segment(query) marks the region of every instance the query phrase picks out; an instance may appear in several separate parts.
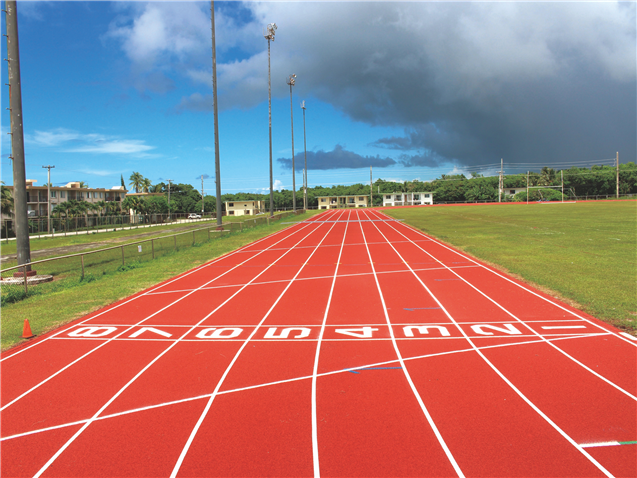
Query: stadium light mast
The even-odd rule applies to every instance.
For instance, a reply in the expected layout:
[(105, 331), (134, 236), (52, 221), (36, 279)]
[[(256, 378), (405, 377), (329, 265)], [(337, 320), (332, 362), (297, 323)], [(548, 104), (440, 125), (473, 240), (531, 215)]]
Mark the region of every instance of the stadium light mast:
[[(17, 2), (7, 0), (5, 3), (6, 13), (5, 17), (6, 25), (8, 75), (10, 96), (9, 101), (10, 116), (11, 154), (13, 162), (13, 186), (17, 263), (19, 265), (30, 263), (30, 246), (28, 216), (26, 183), (25, 160), (20, 69), (18, 35)], [(24, 268), (27, 275), (34, 275), (29, 265)]]
[(266, 26), (267, 33), (264, 33), (264, 38), (268, 39), (268, 105), (269, 127), (269, 158), (270, 180), (270, 217), (273, 217), (273, 178), (272, 155), (272, 132), (271, 109), (271, 96), (270, 53), (270, 44), (275, 38), (275, 32), (277, 28), (276, 23), (271, 23)]
[[(221, 202), (221, 185), (220, 170), (219, 147), (218, 118), (217, 91), (216, 58), (215, 26), (214, 13), (214, 1), (211, 0), (211, 18), (212, 40), (212, 71), (213, 93), (214, 132), (215, 162), (216, 204), (217, 228), (222, 229)], [(203, 215), (203, 195), (202, 197), (202, 217)]]
[(293, 113), (292, 92), (292, 88), (295, 84), (296, 75), (292, 73), (286, 81), (286, 82), (290, 87), (291, 116), (291, 131), (292, 153), (292, 159), (293, 181), (293, 212), (296, 212), (295, 182), (295, 167), (294, 146), (293, 123)]
[(306, 138), (305, 115), (305, 111), (306, 109), (304, 100), (301, 105), (303, 112), (304, 137), (304, 153), (305, 159), (303, 176), (304, 186), (304, 208), (306, 211), (308, 207), (307, 200), (307, 159)]

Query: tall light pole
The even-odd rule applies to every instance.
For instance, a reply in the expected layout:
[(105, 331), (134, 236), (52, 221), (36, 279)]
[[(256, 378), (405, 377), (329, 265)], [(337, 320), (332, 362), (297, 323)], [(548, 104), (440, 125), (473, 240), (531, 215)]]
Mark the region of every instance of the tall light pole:
[[(15, 219), (17, 264), (20, 265), (30, 263), (30, 247), (27, 202), (24, 141), (21, 90), (21, 80), (19, 54), (17, 8), (16, 1), (5, 1), (6, 13), (6, 25), (8, 73), (8, 77), (10, 88), (10, 103), (11, 133), (11, 156), (13, 160), (14, 210)], [(27, 274), (32, 275), (30, 266), (26, 267)]]
[(293, 113), (292, 92), (292, 88), (295, 84), (296, 75), (292, 73), (286, 81), (286, 82), (290, 87), (291, 116), (291, 131), (292, 153), (292, 159), (293, 181), (293, 211), (296, 211), (295, 186), (295, 165), (294, 146), (293, 123)]
[(169, 215), (168, 219), (170, 223), (171, 220), (171, 216), (170, 199), (170, 190), (171, 182), (174, 180), (170, 179), (167, 179), (168, 183), (168, 209)]
[(268, 95), (269, 129), (269, 157), (270, 179), (270, 217), (273, 217), (273, 178), (272, 155), (272, 133), (271, 110), (271, 87), (270, 64), (270, 42), (275, 40), (276, 23), (271, 23), (267, 25), (267, 33), (263, 35), (268, 41)]
[[(216, 59), (215, 27), (214, 14), (214, 1), (211, 0), (211, 14), (212, 36), (212, 56), (213, 90), (214, 134), (215, 156), (216, 194), (216, 206), (217, 226), (219, 230), (222, 226), (221, 205), (221, 187), (220, 170), (219, 147), (218, 118), (217, 95)], [(203, 209), (203, 202), (202, 204), (202, 211)]]
[(305, 159), (303, 179), (304, 183), (304, 208), (306, 211), (308, 206), (307, 201), (307, 160), (306, 139), (305, 116), (305, 112), (306, 108), (305, 105), (305, 101), (302, 101), (301, 107), (303, 110), (303, 114), (304, 136), (304, 151)]
[(55, 166), (48, 165), (46, 166), (42, 166), (42, 168), (44, 168), (48, 169), (47, 195), (47, 224), (48, 222), (47, 232), (49, 233), (51, 232), (50, 223), (50, 214), (51, 210), (50, 203), (50, 183), (51, 185), (50, 176), (50, 172), (51, 168), (55, 168)]

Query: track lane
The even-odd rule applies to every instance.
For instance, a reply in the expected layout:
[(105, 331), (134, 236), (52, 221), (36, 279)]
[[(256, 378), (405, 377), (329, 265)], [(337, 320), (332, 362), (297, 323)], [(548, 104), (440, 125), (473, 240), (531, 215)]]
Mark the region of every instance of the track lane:
[[(497, 365), (501, 363), (494, 364), (486, 354), (492, 350), (482, 351), (477, 348), (474, 340), (470, 338), (453, 316), (446, 308), (446, 301), (445, 305), (430, 288), (435, 283), (430, 280), (426, 282), (415, 273), (413, 275), (422, 285), (427, 292), (432, 295), (443, 309), (452, 323), (457, 327), (468, 342), (483, 361), (481, 369), (489, 371), (485, 365), (492, 370), (490, 374), (493, 382), (492, 386), (496, 386), (498, 381), (493, 372), (506, 383), (518, 397), (518, 402), (521, 400), (531, 407), (530, 410), (527, 406), (525, 415), (527, 420), (536, 420), (539, 428), (541, 422), (533, 412), (534, 411), (554, 429), (553, 435), (559, 442), (559, 438), (555, 433), (561, 434), (562, 442), (566, 447), (562, 446), (563, 453), (567, 454), (569, 442), (581, 455), (578, 462), (581, 468), (588, 468), (590, 473), (595, 471), (610, 477), (608, 472), (601, 464), (597, 462), (585, 451), (563, 430), (552, 420), (509, 379), (506, 375), (501, 372)], [(510, 457), (510, 465), (518, 468), (520, 473), (524, 473), (524, 469), (529, 463), (515, 461), (516, 454)], [(459, 285), (454, 283), (453, 287), (463, 298), (470, 289), (458, 290)], [(377, 228), (382, 227), (388, 231), (393, 229), (387, 224), (369, 223)], [(523, 362), (515, 361), (515, 367), (525, 366)], [(485, 380), (489, 377), (489, 373), (484, 373)], [(551, 436), (544, 431), (541, 436)], [(510, 352), (508, 361), (513, 362)], [(519, 413), (523, 414), (524, 409), (520, 408)], [(480, 308), (476, 306), (476, 312), (479, 313)], [(477, 389), (473, 394), (480, 393)], [(398, 251), (395, 247), (396, 253), (400, 255)], [(503, 349), (491, 349), (495, 350), (505, 350)], [(485, 389), (490, 388), (486, 385)]]

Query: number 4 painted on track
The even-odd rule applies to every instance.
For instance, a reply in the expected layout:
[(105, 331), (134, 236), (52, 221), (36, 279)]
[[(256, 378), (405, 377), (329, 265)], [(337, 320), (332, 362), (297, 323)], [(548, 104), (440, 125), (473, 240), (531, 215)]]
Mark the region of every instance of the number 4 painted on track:
[(363, 327), (358, 329), (351, 328), (353, 329), (336, 329), (335, 332), (338, 333), (355, 337), (360, 338), (372, 338), (373, 334), (371, 333), (378, 330), (377, 328), (367, 327)]

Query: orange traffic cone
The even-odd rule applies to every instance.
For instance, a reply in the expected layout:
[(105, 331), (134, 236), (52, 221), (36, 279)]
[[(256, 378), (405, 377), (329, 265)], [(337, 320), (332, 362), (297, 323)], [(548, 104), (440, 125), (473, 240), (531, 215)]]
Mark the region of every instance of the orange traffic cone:
[(25, 319), (24, 323), (23, 330), (22, 338), (29, 339), (35, 337), (31, 330), (28, 319)]

